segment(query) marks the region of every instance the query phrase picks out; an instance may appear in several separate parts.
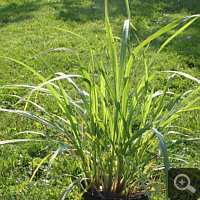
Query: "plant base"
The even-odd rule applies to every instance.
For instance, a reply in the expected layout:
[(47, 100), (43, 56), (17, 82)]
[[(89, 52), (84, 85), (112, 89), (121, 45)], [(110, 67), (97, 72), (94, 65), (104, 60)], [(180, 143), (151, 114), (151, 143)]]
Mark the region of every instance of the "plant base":
[[(120, 198), (122, 197), (118, 198), (115, 198), (105, 197), (104, 200), (148, 200), (148, 196), (145, 194), (138, 194), (138, 196), (126, 198)], [(92, 192), (87, 191), (83, 194), (82, 198), (83, 196), (84, 200), (102, 200), (102, 198), (98, 195), (90, 193)], [(83, 188), (84, 186), (84, 182), (82, 182)], [(83, 189), (81, 186), (81, 190), (83, 191)]]
[[(141, 196), (130, 198), (106, 198), (105, 196), (104, 200), (148, 200), (148, 197), (145, 195), (141, 195)], [(94, 195), (88, 192), (85, 192), (82, 197), (85, 199), (83, 200), (102, 200), (102, 198), (100, 196)]]

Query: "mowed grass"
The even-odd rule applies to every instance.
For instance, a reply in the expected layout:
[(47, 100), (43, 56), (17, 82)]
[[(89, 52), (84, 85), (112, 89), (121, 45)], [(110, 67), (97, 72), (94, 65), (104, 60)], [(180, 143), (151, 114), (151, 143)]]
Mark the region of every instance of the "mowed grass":
[[(0, 33), (1, 41), (0, 56), (9, 57), (19, 60), (32, 67), (44, 76), (48, 77), (50, 73), (43, 63), (39, 58), (40, 57), (52, 67), (55, 72), (59, 72), (79, 74), (80, 68), (76, 59), (73, 55), (65, 51), (46, 52), (49, 50), (60, 47), (65, 47), (74, 50), (80, 57), (85, 66), (90, 62), (89, 52), (84, 41), (58, 28), (66, 29), (81, 35), (89, 41), (95, 54), (96, 60), (101, 59), (101, 55), (106, 43), (104, 17), (104, 0), (45, 0), (25, 1), (17, 0), (13, 1), (9, 0), (1, 0), (0, 5)], [(48, 155), (57, 148), (56, 144), (28, 142), (18, 144), (6, 145), (0, 146), (0, 199), (58, 199), (63, 190), (69, 185), (73, 178), (66, 175), (71, 174), (77, 176), (80, 172), (78, 166), (74, 160), (69, 158), (64, 152), (58, 156), (53, 165), (48, 178), (50, 179), (56, 176), (63, 175), (50, 182), (45, 182), (46, 176), (45, 171), (48, 164), (48, 158), (41, 167), (31, 183), (29, 181), (36, 167), (46, 155)], [(130, 2), (131, 16), (133, 25), (136, 27), (137, 31), (131, 29), (131, 51), (138, 45), (139, 41), (142, 41), (162, 27), (175, 20), (193, 14), (198, 14), (199, 10), (199, 2), (194, 0), (189, 1), (183, 0), (178, 1), (170, 0), (136, 0)], [(171, 42), (160, 54), (151, 70), (155, 71), (173, 70), (187, 72), (200, 80), (200, 20), (198, 20)], [(16, 135), (16, 133), (23, 131), (35, 130), (42, 131), (51, 135), (57, 134), (38, 124), (14, 115), (0, 113), (0, 140), (19, 138), (35, 138), (35, 135)], [(14, 84), (26, 84), (35, 85), (40, 83), (36, 77), (30, 72), (22, 66), (3, 57), (0, 57), (0, 86)], [(113, 1), (109, 1), (109, 13), (114, 35), (120, 38), (124, 21), (127, 17), (125, 4), (125, 0), (117, 0)], [(181, 156), (189, 161), (188, 165), (184, 165), (184, 167), (198, 167), (200, 160), (199, 155), (200, 151), (199, 142), (181, 144), (177, 149)], [(189, 112), (180, 118), (176, 125), (185, 127), (192, 130), (195, 137), (200, 137), (200, 113), (196, 111)], [(11, 108), (18, 99), (14, 97), (2, 95), (6, 93), (22, 96), (26, 91), (0, 89), (0, 106), (4, 108)], [(176, 77), (170, 89), (182, 92), (191, 88), (196, 88), (196, 83), (181, 77)], [(146, 56), (147, 62), (150, 62), (152, 57), (160, 45), (173, 33), (172, 31), (167, 34), (160, 37), (149, 46)], [(51, 99), (44, 101), (42, 96), (38, 96), (36, 100), (42, 105), (47, 105), (51, 111), (57, 113), (59, 111)], [(159, 74), (155, 83), (157, 89), (161, 88), (166, 84), (166, 79)], [(78, 187), (69, 198), (74, 199), (78, 191)], [(21, 103), (14, 107), (23, 109), (24, 105)], [(179, 139), (171, 135), (167, 138)], [(183, 130), (184, 135), (188, 133), (188, 130)], [(139, 38), (137, 40), (134, 34)], [(196, 102), (199, 107), (200, 103)]]

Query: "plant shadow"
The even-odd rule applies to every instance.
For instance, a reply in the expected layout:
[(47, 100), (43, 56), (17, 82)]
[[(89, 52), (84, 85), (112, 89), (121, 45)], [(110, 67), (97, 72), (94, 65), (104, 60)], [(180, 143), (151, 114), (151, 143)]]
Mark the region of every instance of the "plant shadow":
[[(61, 20), (67, 22), (76, 22), (81, 25), (90, 22), (100, 22), (104, 23), (105, 16), (104, 0), (58, 0), (52, 1), (35, 0), (19, 3), (15, 3), (14, 1), (8, 5), (0, 8), (0, 27), (6, 26), (11, 23), (16, 23), (34, 18), (36, 14), (33, 12), (38, 10), (43, 6), (49, 6), (55, 9), (54, 15), (57, 20)], [(156, 32), (161, 27), (163, 27), (175, 19), (170, 16), (178, 14), (183, 13), (183, 16), (195, 14), (199, 13), (198, 0), (192, 0), (188, 1), (178, 0), (133, 0), (129, 1), (132, 21), (133, 25), (139, 30), (136, 33), (141, 42), (149, 36)], [(187, 30), (182, 33), (182, 36), (179, 36), (177, 40), (173, 40), (173, 44), (170, 44), (171, 51), (177, 52), (180, 54), (185, 55), (185, 59), (183, 61), (189, 68), (193, 68), (197, 66), (200, 70), (199, 60), (200, 52), (193, 50), (198, 47), (200, 39), (198, 32), (199, 20), (198, 20), (189, 28), (191, 32)], [(125, 0), (117, 0), (113, 1), (109, 0), (108, 3), (109, 16), (115, 35), (121, 37), (121, 31), (123, 20), (127, 18), (127, 14)], [(157, 39), (152, 45), (157, 48), (163, 43), (163, 39), (170, 37), (170, 33), (166, 33), (164, 38)], [(134, 37), (131, 42), (135, 46), (139, 45), (138, 44)], [(189, 46), (192, 48), (185, 48)]]
[(28, 2), (24, 2), (21, 4), (12, 2), (12, 3), (4, 7), (0, 8), (0, 27), (6, 26), (7, 25), (11, 23), (15, 23), (20, 22), (24, 20), (27, 20), (32, 18), (35, 16), (31, 13), (34, 11), (38, 10), (39, 6), (36, 4), (41, 1), (40, 0), (38, 1)]
[[(102, 20), (104, 17), (104, 0), (95, 0), (91, 1), (79, 0), (63, 0), (51, 5), (53, 5), (55, 9), (60, 9), (56, 19), (60, 19), (66, 21), (70, 20), (71, 21), (81, 22), (83, 23), (89, 20)], [(187, 12), (191, 14), (196, 14), (199, 12), (198, 3), (199, 0), (184, 1), (178, 0), (177, 1), (171, 0), (159, 1), (161, 0), (132, 0), (134, 1), (129, 1), (130, 7), (132, 14), (132, 16), (136, 15), (142, 17), (153, 17), (157, 13), (178, 14), (185, 10)], [(109, 13), (109, 17), (114, 18), (121, 16), (127, 17), (126, 9), (126, 5), (124, 0), (117, 0), (113, 1), (108, 1)], [(56, 6), (55, 7), (56, 3), (62, 4), (61, 7)]]
[[(181, 0), (137, 0), (129, 1), (131, 14), (132, 23), (138, 30), (136, 33), (140, 41), (142, 41), (160, 29), (160, 27), (163, 27), (175, 20), (179, 14), (186, 16), (196, 14), (199, 12), (198, 5), (198, 0), (185, 1)], [(66, 22), (75, 22), (78, 24), (83, 25), (89, 22), (97, 22), (99, 21), (103, 23), (105, 19), (104, 14), (105, 16), (104, 0), (64, 0), (60, 1), (56, 1), (50, 5), (56, 10), (56, 20), (62, 20)], [(195, 25), (191, 25), (188, 30), (186, 30), (175, 40), (170, 43), (168, 51), (176, 53), (184, 56), (184, 59), (179, 62), (185, 67), (192, 68), (196, 67), (196, 68), (200, 69), (199, 60), (200, 54), (195, 49), (200, 41), (200, 37), (197, 29), (199, 26), (199, 20), (196, 20)], [(127, 14), (126, 5), (124, 0), (117, 0), (113, 1), (108, 1), (108, 8), (109, 16), (115, 36), (121, 37), (121, 29), (123, 26), (123, 20), (127, 19)], [(150, 44), (156, 49), (160, 47), (166, 39), (170, 37), (172, 33), (170, 32), (160, 37)], [(137, 46), (138, 44), (137, 40), (132, 36), (131, 42), (133, 46)], [(186, 47), (190, 46), (190, 48)]]
[[(78, 22), (83, 23), (90, 21), (100, 20), (104, 21), (104, 15), (105, 11), (104, 4), (104, 0), (83, 1), (80, 0), (64, 0), (60, 3), (62, 3), (61, 9), (57, 15), (57, 19), (67, 21), (74, 21)], [(110, 17), (116, 17), (120, 15), (127, 16), (126, 13), (125, 1), (111, 1), (113, 2), (109, 2), (109, 13)]]

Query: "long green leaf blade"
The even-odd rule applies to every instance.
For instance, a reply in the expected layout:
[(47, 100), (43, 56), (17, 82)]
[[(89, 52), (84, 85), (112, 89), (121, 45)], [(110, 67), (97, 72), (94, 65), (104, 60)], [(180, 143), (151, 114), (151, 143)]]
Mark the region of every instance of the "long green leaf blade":
[(165, 139), (161, 133), (157, 130), (153, 128), (150, 129), (157, 135), (160, 146), (160, 148), (164, 157), (165, 173), (166, 190), (166, 197), (168, 200), (168, 171), (170, 166), (168, 156), (167, 148), (166, 144)]

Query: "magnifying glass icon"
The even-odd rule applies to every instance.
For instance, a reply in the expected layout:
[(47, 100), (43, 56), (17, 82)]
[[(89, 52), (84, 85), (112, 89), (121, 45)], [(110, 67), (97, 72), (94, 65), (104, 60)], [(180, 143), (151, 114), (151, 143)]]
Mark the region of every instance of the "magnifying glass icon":
[[(186, 190), (186, 189), (190, 191), (191, 193), (195, 193), (196, 191), (196, 189), (190, 185), (191, 181), (189, 177), (187, 175), (183, 174), (180, 174), (176, 176), (174, 180), (174, 184), (177, 189), (180, 190)], [(187, 182), (187, 185), (184, 183), (186, 183), (186, 180), (185, 182), (183, 178), (180, 177), (182, 177), (186, 178)], [(184, 186), (182, 185), (186, 185), (185, 187), (182, 187), (178, 186), (178, 184)], [(180, 180), (177, 179), (180, 178)]]

